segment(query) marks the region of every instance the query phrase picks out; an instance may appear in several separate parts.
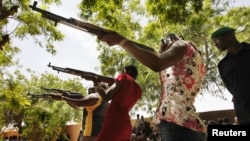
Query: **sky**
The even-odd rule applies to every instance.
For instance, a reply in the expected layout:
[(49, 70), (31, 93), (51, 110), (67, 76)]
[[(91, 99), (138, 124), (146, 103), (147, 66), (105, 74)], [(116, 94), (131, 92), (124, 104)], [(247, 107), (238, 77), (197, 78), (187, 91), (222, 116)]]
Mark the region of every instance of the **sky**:
[[(77, 69), (96, 73), (100, 75), (100, 71), (95, 69), (99, 67), (100, 63), (98, 59), (98, 52), (96, 49), (97, 45), (95, 36), (89, 34), (79, 30), (61, 24), (57, 24), (58, 28), (66, 35), (64, 41), (56, 43), (55, 46), (57, 50), (57, 55), (52, 55), (47, 52), (45, 48), (41, 48), (33, 43), (32, 39), (16, 40), (13, 41), (14, 45), (17, 45), (21, 47), (21, 53), (14, 58), (20, 61), (18, 62), (22, 65), (23, 69), (29, 68), (34, 71), (38, 74), (42, 74), (46, 71), (53, 74), (58, 75), (61, 79), (66, 79), (76, 77), (69, 74), (59, 73), (46, 66), (51, 62), (52, 65), (63, 67), (69, 67)], [(227, 92), (226, 96), (229, 100), (221, 100), (220, 98), (212, 97), (208, 94), (198, 96), (195, 103), (196, 108), (198, 112), (218, 110), (227, 109), (233, 109), (233, 105), (231, 101), (231, 95)], [(55, 6), (49, 11), (69, 19), (70, 17), (74, 18), (79, 19), (77, 14), (81, 11), (77, 8), (77, 4), (81, 2), (81, 0), (61, 0), (62, 5), (58, 6)], [(250, 0), (235, 0), (236, 2), (233, 6), (244, 6), (242, 5), (250, 6)], [(92, 86), (92, 82), (82, 80), (86, 88)], [(38, 0), (38, 7), (39, 5), (39, 0)]]

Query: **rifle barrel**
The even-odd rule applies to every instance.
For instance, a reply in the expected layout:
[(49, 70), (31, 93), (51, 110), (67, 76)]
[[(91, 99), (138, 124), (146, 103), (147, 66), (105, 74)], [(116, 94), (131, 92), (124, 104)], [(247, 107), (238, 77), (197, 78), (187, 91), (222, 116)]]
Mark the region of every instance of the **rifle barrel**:
[[(66, 18), (55, 14), (39, 8), (37, 8), (37, 1), (34, 1), (33, 5), (29, 5), (29, 7), (33, 10), (41, 13), (43, 17), (53, 21), (55, 22), (55, 26), (56, 26), (58, 22), (63, 24), (77, 29), (83, 31), (97, 36), (101, 36), (108, 33), (108, 30), (99, 27), (89, 23), (83, 22), (79, 20), (72, 18)], [(143, 49), (154, 52), (154, 49), (145, 45), (137, 43), (138, 42), (131, 41), (134, 45)]]
[(27, 95), (32, 97), (39, 98), (48, 98), (53, 96), (53, 94), (34, 94), (28, 93)]

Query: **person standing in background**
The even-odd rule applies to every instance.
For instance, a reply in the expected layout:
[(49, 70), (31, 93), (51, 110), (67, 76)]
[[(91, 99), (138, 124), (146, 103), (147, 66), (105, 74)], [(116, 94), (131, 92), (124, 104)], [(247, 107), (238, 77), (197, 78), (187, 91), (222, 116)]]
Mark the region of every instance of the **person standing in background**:
[(221, 27), (212, 33), (211, 38), (218, 49), (222, 52), (227, 51), (227, 53), (224, 57), (218, 64), (218, 68), (221, 78), (229, 92), (233, 95), (233, 99), (234, 108), (239, 124), (250, 124), (250, 87), (249, 89), (250, 81), (250, 44), (245, 42), (239, 42), (235, 35), (235, 29), (230, 27)]

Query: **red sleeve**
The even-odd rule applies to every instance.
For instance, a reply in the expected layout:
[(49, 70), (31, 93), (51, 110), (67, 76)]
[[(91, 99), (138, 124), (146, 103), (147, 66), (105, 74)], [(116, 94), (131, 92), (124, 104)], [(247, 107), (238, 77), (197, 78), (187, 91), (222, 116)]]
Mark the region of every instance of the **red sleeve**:
[(115, 80), (118, 81), (122, 81), (125, 77), (125, 75), (123, 74), (119, 74)]

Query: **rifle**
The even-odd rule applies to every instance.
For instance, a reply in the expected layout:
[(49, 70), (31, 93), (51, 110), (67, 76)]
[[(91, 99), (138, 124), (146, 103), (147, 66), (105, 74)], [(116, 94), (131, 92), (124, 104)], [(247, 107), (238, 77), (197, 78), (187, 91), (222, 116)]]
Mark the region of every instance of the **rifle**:
[[(32, 94), (28, 92), (28, 94), (27, 95), (32, 97), (33, 98), (43, 98), (54, 99), (56, 96), (53, 94)], [(65, 95), (62, 93), (63, 96), (71, 98), (82, 98), (83, 97), (81, 94), (75, 95), (79, 97), (72, 96), (74, 97), (71, 96), (73, 95)], [(69, 103), (68, 102), (69, 105), (76, 109), (80, 109), (79, 108)]]
[(94, 83), (99, 82), (104, 82), (109, 84), (110, 85), (114, 82), (114, 78), (110, 77), (108, 77), (100, 75), (90, 72), (88, 72), (84, 71), (71, 68), (63, 68), (51, 65), (51, 62), (50, 64), (49, 62), (48, 67), (50, 67), (54, 70), (58, 71), (58, 73), (61, 72), (68, 73), (74, 75), (79, 76), (84, 79), (86, 80), (90, 80), (94, 82)]
[(62, 95), (66, 97), (73, 98), (82, 98), (83, 96), (83, 94), (77, 92), (73, 92), (66, 90), (57, 89), (53, 88), (51, 89), (49, 88), (41, 87), (42, 89), (48, 92), (56, 93), (60, 93)]
[(27, 96), (31, 96), (33, 98), (53, 98), (54, 95), (52, 94), (33, 94), (29, 92), (28, 92)]
[[(83, 22), (79, 20), (72, 18), (66, 18), (55, 14), (39, 8), (37, 8), (37, 1), (34, 1), (33, 5), (29, 5), (30, 8), (32, 8), (32, 10), (39, 12), (42, 14), (42, 17), (46, 18), (55, 22), (54, 24), (56, 27), (57, 23), (59, 23), (75, 28), (88, 33), (93, 34), (91, 35), (101, 36), (108, 33), (110, 33), (113, 31), (107, 30), (105, 29), (89, 23)], [(154, 49), (142, 44), (136, 43), (138, 42), (131, 41), (135, 46), (154, 52)]]
[(26, 95), (31, 96), (37, 98), (53, 98), (54, 94), (51, 94), (54, 93), (56, 93), (66, 97), (73, 98), (82, 98), (83, 96), (83, 94), (75, 92), (70, 92), (72, 91), (58, 89), (52, 88), (53, 89), (42, 87), (40, 88), (48, 92), (53, 92), (51, 93), (45, 94), (32, 94), (28, 92), (28, 94)]

